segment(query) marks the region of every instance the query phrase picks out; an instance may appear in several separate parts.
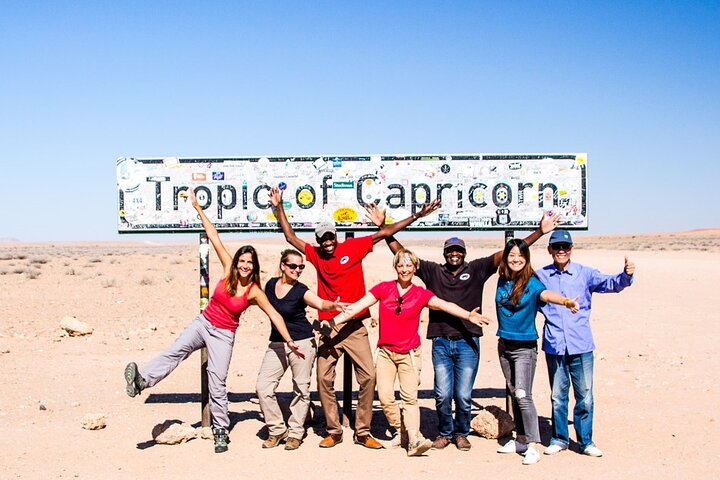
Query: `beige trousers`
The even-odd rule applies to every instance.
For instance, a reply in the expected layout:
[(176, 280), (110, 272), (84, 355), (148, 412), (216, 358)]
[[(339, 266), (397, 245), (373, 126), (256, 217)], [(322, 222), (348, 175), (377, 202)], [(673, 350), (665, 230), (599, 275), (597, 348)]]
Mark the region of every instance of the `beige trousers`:
[(390, 426), (400, 432), (401, 420), (400, 408), (395, 398), (395, 379), (399, 379), (400, 397), (403, 404), (403, 419), (407, 430), (419, 431), (420, 420), (419, 416), (418, 391), (422, 361), (421, 356), (421, 346), (405, 354), (393, 352), (384, 348), (379, 348), (377, 353), (376, 368), (376, 379), (379, 401)]

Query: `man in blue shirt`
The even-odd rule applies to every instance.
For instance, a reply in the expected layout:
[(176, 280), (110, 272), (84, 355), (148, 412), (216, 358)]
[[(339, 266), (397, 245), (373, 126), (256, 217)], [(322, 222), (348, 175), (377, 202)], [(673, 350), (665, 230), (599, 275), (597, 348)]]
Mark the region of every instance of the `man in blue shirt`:
[(577, 300), (581, 307), (578, 313), (573, 315), (565, 308), (549, 303), (540, 308), (545, 318), (542, 348), (546, 355), (551, 388), (553, 437), (544, 454), (553, 455), (569, 447), (568, 418), (569, 389), (572, 382), (575, 400), (573, 421), (580, 452), (588, 456), (599, 457), (604, 453), (593, 443), (592, 436), (593, 408), (593, 353), (595, 346), (590, 326), (592, 293), (616, 293), (633, 284), (634, 264), (625, 255), (624, 270), (617, 275), (604, 275), (595, 269), (571, 262), (573, 243), (570, 233), (564, 230), (555, 230), (550, 237), (548, 250), (554, 262), (535, 272), (549, 290), (557, 291), (568, 298)]

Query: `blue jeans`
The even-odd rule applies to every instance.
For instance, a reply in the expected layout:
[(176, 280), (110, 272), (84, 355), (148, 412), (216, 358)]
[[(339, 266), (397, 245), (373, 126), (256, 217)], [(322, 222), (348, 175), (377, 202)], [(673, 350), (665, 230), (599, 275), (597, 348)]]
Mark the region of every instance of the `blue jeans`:
[[(432, 358), (434, 369), (434, 393), (438, 418), (438, 432), (440, 436), (450, 437), (454, 435), (468, 436), (470, 429), (470, 422), (472, 389), (478, 370), (480, 353), (478, 337), (454, 340), (436, 336), (432, 341)], [(453, 399), (455, 403), (455, 418), (453, 422), (452, 407)]]
[(553, 437), (550, 443), (567, 447), (569, 442), (568, 419), (569, 392), (570, 384), (572, 384), (575, 401), (573, 423), (580, 452), (594, 444), (592, 440), (594, 403), (593, 398), (593, 371), (594, 359), (593, 352), (572, 355), (557, 355), (546, 353), (546, 358), (551, 388)]

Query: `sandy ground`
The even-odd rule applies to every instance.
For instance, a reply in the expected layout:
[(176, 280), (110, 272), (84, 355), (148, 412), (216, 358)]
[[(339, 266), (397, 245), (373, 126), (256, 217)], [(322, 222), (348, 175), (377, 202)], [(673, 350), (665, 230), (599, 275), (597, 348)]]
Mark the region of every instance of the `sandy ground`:
[[(620, 271), (625, 253), (637, 263), (636, 284), (619, 295), (595, 296), (593, 319), (597, 345), (595, 439), (606, 456), (592, 459), (571, 451), (545, 458), (535, 466), (522, 466), (520, 456), (495, 454), (498, 442), (471, 435), (472, 451), (462, 453), (452, 446), (420, 458), (408, 458), (402, 450), (370, 451), (352, 443), (352, 431), (345, 431), (345, 442), (331, 450), (316, 447), (324, 432), (322, 414), (317, 415), (300, 450), (260, 449), (266, 433), (254, 391), (255, 379), (265, 346), (270, 323), (255, 306), (241, 320), (228, 381), (232, 427), (229, 453), (214, 455), (211, 441), (197, 439), (173, 447), (152, 442), (152, 427), (169, 419), (199, 425), (199, 354), (194, 354), (160, 384), (132, 400), (125, 395), (122, 371), (128, 360), (142, 364), (168, 346), (198, 311), (197, 244), (149, 245), (139, 241), (99, 244), (0, 244), (0, 363), (2, 371), (0, 410), (0, 478), (188, 478), (203, 475), (210, 477), (317, 478), (326, 472), (336, 478), (465, 478), (472, 476), (556, 478), (709, 478), (720, 473), (718, 345), (720, 264), (720, 230), (666, 234), (594, 237), (576, 235), (575, 261), (598, 267), (607, 274)], [(504, 406), (504, 384), (496, 354), (495, 328), (491, 326), (481, 341), (482, 357), (473, 397), (475, 413), (486, 405)], [(436, 430), (429, 345), (424, 343), (421, 408), (423, 434), (433, 439)], [(239, 235), (227, 235), (229, 249), (251, 242), (260, 250), (265, 279), (274, 274), (283, 239), (238, 240)], [(535, 381), (534, 393), (545, 444), (549, 438), (550, 403), (545, 362), (541, 357)], [(365, 261), (366, 285), (393, 278), (389, 252), (382, 243)], [(415, 239), (408, 234), (398, 238), (425, 259), (441, 260), (441, 239)], [(75, 316), (95, 328), (91, 336), (63, 337), (59, 323), (63, 316)], [(479, 238), (469, 241), (469, 259), (490, 254), (500, 247), (501, 239)], [(95, 431), (81, 429), (81, 418), (88, 413), (104, 413), (108, 427)], [(386, 423), (376, 400), (372, 433), (383, 439)], [(533, 265), (540, 266), (549, 261), (544, 238), (533, 251)], [(495, 278), (486, 283), (485, 312), (494, 319), (492, 304)], [(315, 273), (310, 266), (301, 279), (314, 289)], [(214, 256), (211, 272), (213, 286), (220, 268)], [(289, 373), (280, 385), (279, 392), (290, 392)], [(370, 325), (371, 341), (378, 331)]]

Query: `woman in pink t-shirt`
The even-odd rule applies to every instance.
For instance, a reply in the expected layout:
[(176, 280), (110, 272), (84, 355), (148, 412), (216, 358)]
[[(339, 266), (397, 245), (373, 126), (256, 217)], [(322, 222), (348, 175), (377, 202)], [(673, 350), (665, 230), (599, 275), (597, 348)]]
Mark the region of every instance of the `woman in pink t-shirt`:
[(131, 397), (136, 397), (143, 389), (153, 386), (163, 379), (193, 352), (203, 347), (207, 347), (208, 357), (207, 370), (209, 397), (209, 405), (212, 421), (216, 453), (227, 452), (229, 419), (226, 380), (240, 315), (251, 305), (258, 305), (268, 316), (292, 352), (300, 357), (305, 358), (291, 337), (282, 318), (269, 302), (259, 283), (260, 268), (257, 254), (254, 248), (248, 245), (240, 247), (232, 257), (220, 239), (218, 231), (205, 214), (194, 193), (190, 190), (191, 203), (201, 220), (207, 236), (222, 264), (224, 273), (206, 307), (182, 333), (168, 349), (147, 363), (141, 372), (133, 361), (125, 367), (126, 393)]
[[(354, 317), (359, 312), (379, 302), (379, 335), (376, 368), (376, 380), (379, 400), (389, 424), (396, 430), (391, 446), (400, 446), (404, 441), (403, 426), (407, 433), (407, 456), (419, 456), (431, 447), (432, 442), (422, 436), (419, 430), (419, 409), (417, 399), (421, 365), (421, 340), (418, 332), (421, 312), (424, 307), (443, 311), (479, 325), (487, 325), (489, 320), (478, 313), (478, 308), (468, 311), (453, 303), (440, 299), (428, 290), (412, 283), (412, 279), (419, 265), (419, 260), (415, 254), (402, 248), (394, 256), (393, 263), (398, 279), (377, 284), (364, 296), (332, 320), (323, 322), (323, 327), (336, 325)], [(399, 379), (400, 393), (404, 408), (402, 418), (395, 397), (394, 386), (396, 377)]]

